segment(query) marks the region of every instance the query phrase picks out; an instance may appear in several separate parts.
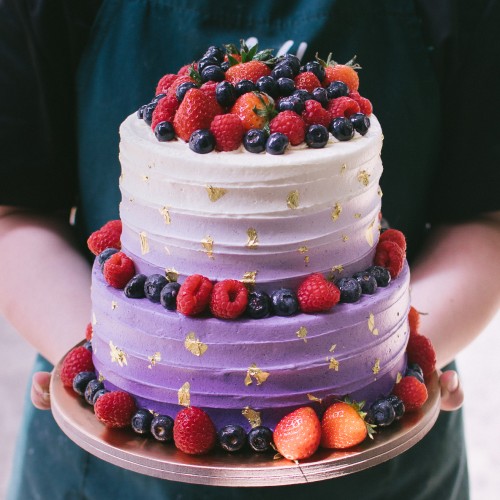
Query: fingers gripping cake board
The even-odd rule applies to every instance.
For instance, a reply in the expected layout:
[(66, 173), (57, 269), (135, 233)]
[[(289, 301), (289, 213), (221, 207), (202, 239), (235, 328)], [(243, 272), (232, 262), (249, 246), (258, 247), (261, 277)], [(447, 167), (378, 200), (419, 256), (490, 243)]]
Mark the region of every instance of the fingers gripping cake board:
[[(340, 402), (354, 409), (367, 435), (376, 426), (386, 426), (420, 403), (410, 400), (399, 381), (412, 377), (423, 387), (423, 372), (433, 369), (414, 365), (408, 347), (410, 337), (417, 337), (418, 313), (410, 307), (409, 277), (404, 236), (394, 228), (381, 232), (382, 130), (369, 101), (358, 93), (357, 65), (352, 61), (345, 65), (318, 59), (301, 66), (293, 55), (272, 59), (270, 53), (244, 46), (210, 47), (200, 60), (160, 79), (154, 100), (124, 120), (120, 128), (120, 220), (110, 222), (89, 237), (89, 248), (96, 256), (92, 274), (92, 319), (88, 336), (91, 344), (76, 349), (92, 349), (91, 369), (81, 370), (68, 363), (66, 380), (93, 405), (97, 418), (110, 427), (131, 426), (135, 431), (168, 440), (187, 453), (207, 453), (217, 444), (230, 451), (249, 445), (255, 452), (275, 447), (288, 459), (304, 458), (304, 450), (290, 450), (287, 427), (304, 428), (315, 437), (305, 456), (312, 455), (319, 444), (329, 447), (327, 409)], [(360, 412), (363, 401), (368, 414)]]

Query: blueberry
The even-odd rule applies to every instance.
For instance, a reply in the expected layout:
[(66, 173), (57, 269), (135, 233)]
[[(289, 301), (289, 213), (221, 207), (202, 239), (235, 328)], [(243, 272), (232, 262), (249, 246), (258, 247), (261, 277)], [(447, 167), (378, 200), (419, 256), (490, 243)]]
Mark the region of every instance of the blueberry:
[(407, 367), (405, 374), (405, 376), (412, 376), (418, 379), (420, 382), (425, 383), (424, 378), (424, 376), (422, 368), (416, 363), (409, 363)]
[(326, 74), (325, 69), (318, 61), (310, 61), (305, 64), (304, 69), (305, 71), (313, 73), (318, 79), (321, 83), (325, 78)]
[(136, 113), (138, 118), (141, 119), (143, 119), (144, 112), (146, 105), (141, 105), (143, 106), (139, 107)]
[(266, 150), (266, 144), (268, 137), (268, 133), (261, 129), (251, 129), (247, 132), (246, 132), (243, 138), (243, 145), (248, 152), (255, 153), (260, 153)]
[(234, 86), (230, 82), (226, 81), (222, 81), (217, 84), (215, 92), (216, 99), (219, 105), (226, 107), (232, 107), (236, 99), (236, 92)]
[(177, 88), (175, 93), (177, 101), (182, 102), (188, 90), (192, 89), (197, 87), (195, 83), (193, 82), (187, 81), (189, 82), (184, 82), (180, 84)]
[(97, 378), (95, 373), (90, 371), (79, 372), (74, 378), (73, 381), (73, 390), (77, 393), (82, 396), (85, 394), (85, 390), (89, 382)]
[(332, 120), (330, 128), (333, 136), (340, 141), (347, 141), (351, 139), (354, 135), (354, 128), (352, 124), (348, 118), (342, 117), (337, 117)]
[(361, 286), (362, 292), (364, 294), (370, 294), (368, 295), (374, 294), (377, 290), (378, 286), (375, 277), (366, 271), (362, 271), (357, 273), (353, 275), (353, 278), (357, 279)]
[(344, 82), (340, 81), (332, 81), (326, 89), (327, 93), (329, 99), (334, 99), (339, 97), (348, 96), (349, 92), (349, 88)]
[(294, 81), (290, 78), (282, 77), (277, 80), (278, 89), (279, 91), (279, 95), (284, 96), (289, 96), (296, 90)]
[(355, 130), (363, 136), (366, 134), (370, 126), (370, 120), (365, 114), (361, 113), (355, 113), (349, 117), (350, 120)]
[(395, 419), (396, 421), (402, 418), (405, 412), (405, 407), (403, 402), (398, 396), (391, 394), (386, 398), (392, 405), (395, 411)]
[(260, 319), (269, 315), (271, 311), (271, 300), (269, 296), (266, 292), (262, 291), (253, 291), (248, 294), (248, 302), (246, 310), (246, 315), (254, 319)]
[(292, 96), (296, 96), (301, 99), (304, 103), (308, 100), (313, 99), (312, 94), (307, 91), (303, 89), (296, 89), (292, 95)]
[(112, 255), (118, 252), (118, 250), (114, 248), (107, 248), (101, 252), (97, 257), (98, 261), (99, 266), (100, 264), (101, 271), (103, 270), (104, 264)]
[(158, 141), (163, 142), (174, 140), (175, 134), (174, 128), (171, 122), (166, 121), (162, 121), (157, 124), (154, 130), (154, 133)]
[(326, 108), (328, 104), (328, 96), (326, 91), (327, 90), (322, 87), (318, 87), (314, 89), (313, 88), (312, 95), (313, 99), (320, 103), (324, 108)]
[(386, 427), (392, 424), (396, 417), (395, 410), (393, 405), (387, 398), (382, 398), (375, 401), (370, 407), (367, 413), (366, 418), (366, 422), (382, 427)]
[(180, 288), (180, 284), (177, 282), (168, 282), (162, 289), (160, 295), (160, 302), (163, 307), (171, 311), (176, 310), (177, 304), (177, 298), (178, 292)]
[(126, 297), (131, 298), (145, 298), (144, 286), (145, 282), (146, 282), (147, 276), (143, 274), (137, 274), (131, 278), (124, 288), (124, 293)]
[(209, 153), (214, 150), (215, 146), (215, 139), (212, 133), (207, 129), (200, 129), (193, 132), (190, 137), (189, 142), (189, 148), (196, 153), (200, 154), (204, 154)]
[(143, 119), (145, 123), (149, 126), (151, 126), (152, 122), (152, 116), (157, 104), (156, 102), (151, 102), (144, 107), (143, 114)]
[(289, 144), (289, 138), (284, 134), (279, 132), (275, 132), (270, 135), (266, 143), (266, 152), (270, 154), (277, 155), (285, 154), (284, 153)]
[(139, 434), (143, 435), (149, 433), (151, 429), (151, 424), (153, 419), (153, 415), (150, 411), (143, 409), (138, 409), (132, 417), (131, 422), (131, 426), (134, 431)]
[(268, 428), (264, 426), (259, 426), (253, 428), (248, 434), (248, 442), (251, 448), (256, 452), (266, 452), (271, 450), (271, 444), (273, 439), (273, 435), (272, 431)]
[(356, 302), (360, 299), (362, 292), (361, 286), (359, 282), (354, 278), (350, 277), (344, 277), (346, 278), (341, 278), (335, 282), (340, 291), (340, 302), (345, 303), (352, 303)]
[(277, 108), (278, 112), (290, 110), (295, 112), (300, 115), (304, 111), (305, 107), (304, 101), (303, 101), (297, 96), (292, 94), (291, 96), (285, 97), (278, 101)]
[(173, 437), (173, 432), (174, 420), (170, 417), (166, 415), (156, 415), (151, 422), (150, 430), (155, 439), (162, 442), (168, 442), (172, 441)]
[(277, 83), (275, 79), (271, 76), (261, 76), (256, 82), (256, 86), (259, 91), (267, 94), (272, 97), (277, 97), (279, 94), (279, 88)]
[(109, 392), (109, 391), (104, 388), (103, 389), (99, 389), (94, 395), (92, 403), (95, 405), (96, 401), (103, 395)]
[(282, 288), (271, 293), (271, 297), (272, 307), (274, 314), (281, 316), (290, 316), (294, 314), (298, 311), (299, 306), (297, 297), (295, 292), (290, 289)]
[(323, 148), (327, 144), (329, 137), (329, 133), (326, 127), (320, 124), (314, 124), (309, 126), (307, 130), (305, 139), (308, 146), (312, 148)]
[(292, 54), (284, 54), (279, 60), (278, 64), (285, 63), (289, 65), (292, 69), (295, 77), (299, 72), (300, 70), (300, 59), (296, 56)]
[(227, 425), (218, 431), (218, 438), (220, 446), (225, 450), (229, 452), (235, 452), (241, 449), (245, 445), (247, 436), (245, 430), (241, 426), (237, 425)]
[(291, 65), (289, 64), (285, 61), (284, 61), (277, 64), (272, 71), (271, 74), (272, 77), (277, 80), (281, 78), (293, 79), (294, 77), (294, 71)]
[(367, 270), (371, 275), (375, 277), (378, 286), (385, 287), (389, 285), (391, 278), (389, 270), (383, 267), (379, 266), (370, 266)]
[(223, 61), (220, 65), (221, 69), (225, 72), (229, 69), (230, 65), (230, 62), (228, 61)]
[(163, 288), (168, 282), (164, 275), (158, 274), (154, 274), (149, 276), (148, 276), (144, 284), (144, 293), (146, 298), (153, 302), (160, 303), (160, 295)]
[(201, 74), (204, 69), (209, 66), (219, 66), (220, 64), (219, 60), (215, 57), (210, 55), (209, 56), (205, 56), (200, 59), (197, 64), (197, 72)]
[(239, 96), (249, 92), (256, 91), (257, 89), (256, 85), (250, 80), (243, 79), (238, 82), (234, 85), (236, 93)]
[(213, 58), (219, 62), (220, 63), (224, 62), (225, 55), (225, 51), (221, 48), (217, 46), (210, 46), (205, 53), (203, 57), (206, 58)]
[(167, 95), (164, 93), (159, 93), (161, 94), (157, 94), (151, 101), (151, 103), (157, 103)]
[(92, 352), (92, 342), (90, 341), (86, 341), (83, 345), (84, 348), (91, 352)]
[(203, 82), (213, 81), (218, 82), (222, 82), (225, 78), (225, 74), (223, 70), (217, 65), (209, 65), (204, 68), (201, 72), (201, 77)]
[(94, 398), (97, 391), (104, 389), (104, 387), (103, 382), (99, 380), (96, 378), (97, 379), (90, 380), (85, 389), (84, 395), (85, 399), (90, 405), (94, 405)]

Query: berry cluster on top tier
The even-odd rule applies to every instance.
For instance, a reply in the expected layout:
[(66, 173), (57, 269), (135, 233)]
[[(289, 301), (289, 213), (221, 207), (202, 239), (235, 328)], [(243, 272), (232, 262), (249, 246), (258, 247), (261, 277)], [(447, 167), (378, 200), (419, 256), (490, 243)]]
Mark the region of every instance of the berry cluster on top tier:
[(191, 150), (202, 154), (214, 151), (232, 151), (243, 145), (246, 150), (253, 153), (283, 154), (288, 147), (305, 143), (312, 148), (323, 148), (332, 134), (339, 141), (348, 141), (357, 133), (365, 135), (369, 129), (372, 106), (369, 100), (359, 94), (359, 78), (356, 70), (360, 68), (354, 58), (344, 65), (333, 61), (330, 54), (325, 62), (319, 57), (302, 65), (296, 56), (288, 54), (273, 58), (271, 49), (259, 51), (257, 45), (250, 48), (242, 41), (240, 48), (228, 44), (224, 49), (212, 45), (198, 61), (182, 67), (177, 74), (165, 74), (158, 83), (155, 96), (151, 102), (140, 107), (137, 113), (152, 129), (157, 139), (162, 142), (179, 138), (188, 143)]

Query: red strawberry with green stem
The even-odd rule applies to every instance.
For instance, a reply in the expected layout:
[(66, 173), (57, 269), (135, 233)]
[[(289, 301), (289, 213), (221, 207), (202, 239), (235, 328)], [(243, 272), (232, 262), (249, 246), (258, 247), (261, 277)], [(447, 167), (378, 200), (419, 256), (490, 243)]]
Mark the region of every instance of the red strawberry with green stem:
[(231, 108), (230, 112), (239, 116), (245, 130), (256, 129), (263, 129), (276, 114), (273, 101), (271, 99), (267, 94), (258, 92), (248, 92), (239, 97)]
[(333, 81), (341, 81), (346, 84), (351, 92), (357, 91), (359, 87), (359, 77), (356, 71), (362, 68), (356, 61), (356, 55), (349, 61), (344, 64), (340, 64), (332, 59), (332, 55), (331, 52), (325, 62), (316, 55), (316, 59), (325, 67), (326, 76), (322, 83), (325, 88)]
[(242, 80), (249, 80), (254, 83), (263, 76), (268, 76), (272, 73), (266, 61), (271, 61), (271, 50), (267, 49), (259, 51), (257, 44), (249, 48), (242, 39), (240, 49), (233, 45), (226, 45), (227, 57), (230, 65), (225, 74), (225, 79), (234, 85)]

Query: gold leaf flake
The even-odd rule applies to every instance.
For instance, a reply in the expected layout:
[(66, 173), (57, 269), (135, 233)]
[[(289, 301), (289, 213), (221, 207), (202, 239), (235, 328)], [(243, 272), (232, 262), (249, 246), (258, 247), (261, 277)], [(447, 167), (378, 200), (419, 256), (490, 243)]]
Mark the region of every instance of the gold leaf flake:
[(258, 427), (262, 424), (261, 416), (260, 412), (257, 411), (247, 406), (242, 411), (242, 415), (247, 419), (250, 424), (252, 428)]
[(147, 357), (150, 363), (148, 366), (149, 369), (152, 369), (156, 364), (156, 363), (161, 361), (161, 356), (160, 352), (156, 352), (152, 355)]
[(118, 363), (120, 367), (122, 367), (127, 364), (127, 356), (125, 352), (121, 349), (115, 346), (113, 342), (111, 341), (109, 342), (111, 361), (114, 362)]
[(334, 206), (332, 210), (331, 217), (332, 221), (334, 222), (338, 219), (341, 214), (342, 210), (342, 208), (341, 204), (337, 202)]
[(147, 175), (143, 175), (142, 178), (144, 182), (149, 182), (149, 177)]
[(378, 196), (381, 197), (383, 196), (383, 193), (381, 188), (379, 185), (377, 192)]
[(298, 190), (294, 190), (289, 193), (287, 197), (287, 205), (289, 209), (297, 209), (299, 205), (299, 194)]
[(299, 252), (299, 253), (303, 254), (308, 252), (308, 250), (309, 250), (307, 246), (301, 246), (301, 248), (300, 246), (298, 250)]
[(214, 259), (213, 251), (214, 241), (212, 237), (208, 235), (201, 242), (203, 248), (205, 252), (209, 258)]
[(184, 406), (189, 407), (190, 405), (190, 386), (189, 382), (185, 382), (182, 386), (178, 391), (178, 404)]
[(205, 353), (208, 348), (208, 346), (199, 340), (196, 336), (194, 332), (191, 332), (186, 336), (184, 344), (186, 349), (194, 355), (200, 357)]
[(322, 401), (323, 400), (317, 397), (312, 394), (307, 394), (309, 401), (317, 402), (321, 403)]
[(368, 321), (368, 328), (370, 332), (374, 335), (378, 335), (379, 333), (378, 329), (376, 328), (375, 327), (375, 318), (373, 314), (374, 313), (370, 313)]
[(253, 228), (249, 228), (247, 231), (248, 240), (246, 244), (247, 247), (252, 248), (252, 249), (257, 248), (258, 244), (259, 244), (257, 231)]
[(365, 170), (361, 170), (358, 174), (357, 178), (359, 182), (363, 184), (364, 186), (368, 186), (369, 184), (370, 178), (370, 174)]
[(296, 333), (296, 334), (299, 339), (303, 339), (306, 344), (307, 342), (307, 333), (308, 333), (307, 329), (303, 326), (301, 326), (297, 332)]
[(354, 216), (354, 218), (359, 219), (362, 217), (361, 213), (355, 213)]
[(266, 381), (270, 374), (264, 371), (257, 367), (254, 362), (247, 371), (247, 374), (245, 378), (245, 385), (251, 385), (253, 381), (252, 380), (252, 376), (258, 385), (260, 385)]
[(329, 363), (329, 368), (330, 370), (339, 371), (339, 362), (333, 357), (332, 357), (328, 359)]
[(247, 289), (247, 290), (251, 291), (254, 289), (256, 281), (256, 276), (258, 272), (259, 271), (249, 271), (245, 273), (244, 274), (242, 280), (243, 283)]
[(165, 271), (165, 276), (169, 282), (176, 282), (178, 281), (179, 273), (173, 268), (167, 268)]
[(343, 174), (344, 174), (347, 168), (347, 167), (346, 163), (345, 163), (341, 165), (340, 173)]
[(111, 309), (114, 310), (118, 307), (118, 303), (116, 301), (112, 301), (111, 304)]
[(396, 384), (397, 384), (401, 381), (403, 377), (401, 373), (399, 371), (397, 374), (396, 380)]
[(208, 195), (209, 198), (211, 202), (215, 202), (217, 201), (227, 193), (227, 190), (223, 188), (211, 186), (212, 185), (207, 185), (206, 188)]
[(375, 363), (372, 369), (373, 372), (376, 376), (380, 371), (380, 359), (376, 359), (375, 362)]
[(101, 373), (99, 373), (98, 380), (99, 382), (103, 382), (105, 379), (104, 375)]
[(343, 242), (347, 242), (349, 238), (348, 235), (344, 235), (346, 234), (342, 235), (342, 240)]
[(150, 250), (149, 245), (148, 237), (146, 233), (147, 232), (142, 231), (139, 235), (140, 236), (140, 240), (141, 250), (142, 255), (149, 253)]
[(170, 225), (171, 223), (171, 217), (169, 211), (169, 207), (165, 206), (163, 206), (160, 210), (159, 208), (160, 213), (164, 219), (165, 223), (165, 224)]
[(370, 224), (367, 229), (365, 235), (367, 241), (371, 248), (372, 246), (373, 248), (374, 243), (373, 226), (374, 228), (375, 222), (375, 218)]
[(304, 255), (304, 262), (306, 266), (308, 265), (310, 261), (310, 257), (306, 255), (305, 257)]
[(338, 265), (331, 268), (331, 272), (330, 279), (333, 281), (335, 278), (336, 274), (339, 275), (344, 271), (344, 269), (342, 265)]
[(334, 352), (337, 345), (335, 344), (334, 344), (330, 347), (329, 352), (333, 353)]

